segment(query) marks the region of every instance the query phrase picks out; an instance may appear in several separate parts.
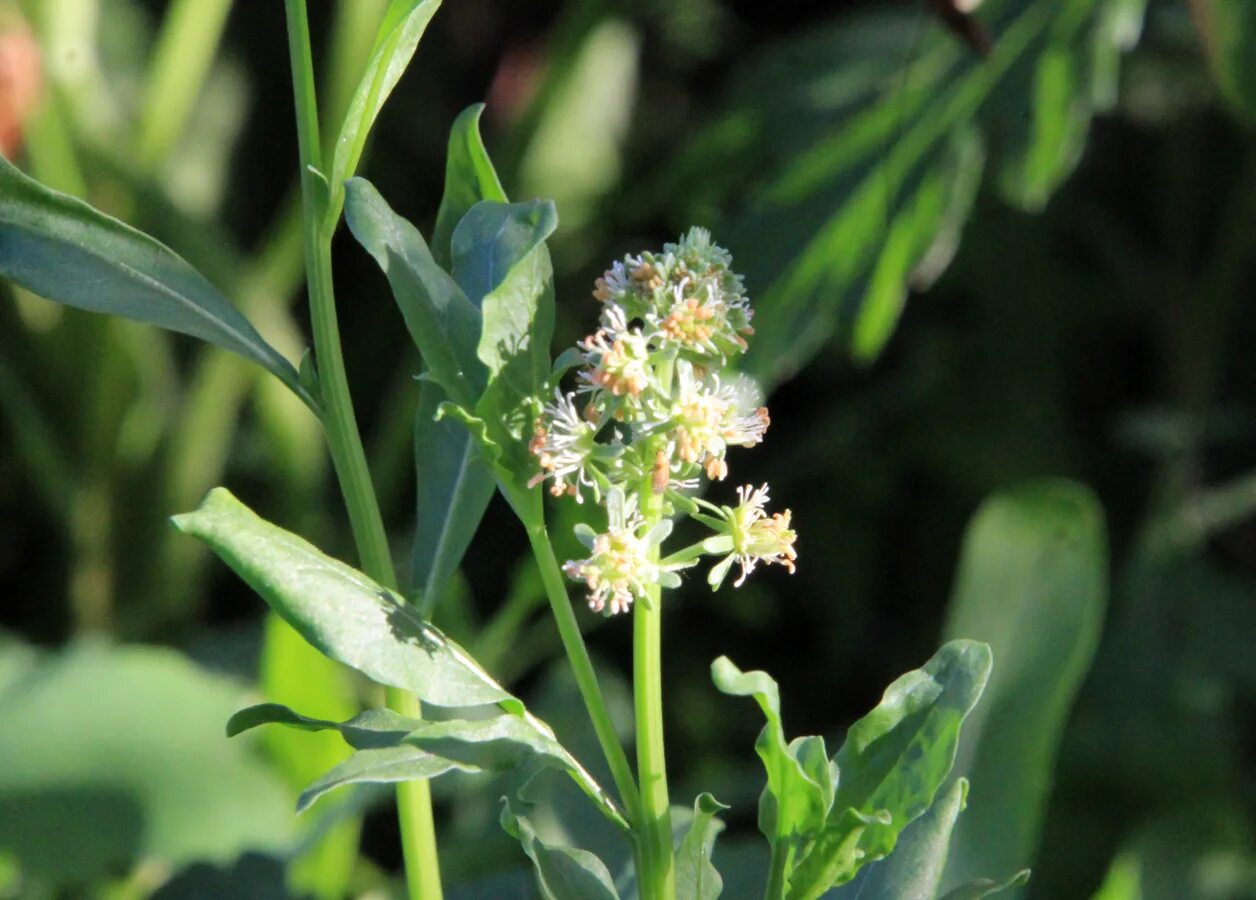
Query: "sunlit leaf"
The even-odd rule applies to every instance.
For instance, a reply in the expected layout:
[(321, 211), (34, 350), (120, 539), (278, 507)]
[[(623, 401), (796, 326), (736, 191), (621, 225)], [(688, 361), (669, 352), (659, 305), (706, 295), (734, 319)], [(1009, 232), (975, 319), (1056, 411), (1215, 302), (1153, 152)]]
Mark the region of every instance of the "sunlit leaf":
[(523, 706), (480, 668), (468, 654), (419, 616), (403, 599), (358, 571), (327, 556), (301, 538), (261, 519), (223, 488), (211, 492), (197, 511), (174, 517), (176, 528), (207, 543), (214, 551), (311, 644), (327, 656), (360, 671), (378, 683), (409, 691), (427, 703), (447, 707), (468, 707), (495, 704), (521, 711)]
[(710, 860), (715, 840), (724, 825), (714, 815), (727, 808), (708, 793), (702, 793), (695, 801), (692, 821), (676, 854), (675, 869), (675, 880), (678, 900), (717, 900), (722, 890), (722, 879)]
[(177, 254), (152, 238), (70, 196), (50, 190), (22, 173), (6, 160), (0, 158), (0, 275), (47, 299), (81, 309), (121, 316), (199, 338), (234, 352), (273, 373), (314, 410), (319, 406), (300, 383), (296, 368), (273, 348), (220, 292)]
[(439, 7), (441, 0), (392, 0), (379, 29), (369, 62), (350, 103), (335, 145), (329, 182), (337, 188), (354, 175), (368, 135), (381, 109), (408, 66), (431, 19)]
[(841, 775), (827, 821), (794, 868), (789, 880), (791, 900), (813, 900), (832, 886), (851, 880), (860, 866), (888, 855), (894, 848), (900, 832), (929, 808), (954, 763), (961, 725), (983, 692), (992, 666), (989, 646), (966, 639), (945, 643), (925, 666), (901, 676), (887, 688), (878, 707), (852, 725), (834, 760)]
[(446, 165), (444, 191), (432, 234), (432, 254), (438, 265), (447, 270), (452, 269), (451, 239), (456, 226), (473, 206), (483, 200), (507, 203), (507, 198), (480, 136), (479, 123), (485, 104), (474, 104), (462, 112), (455, 120), (451, 127)]
[(966, 728), (956, 769), (976, 786), (968, 810), (957, 824), (945, 881), (947, 885), (1021, 869), (1033, 862), (1050, 788), (1057, 749), (1070, 707), (1095, 652), (1105, 612), (1107, 589), (1107, 550), (1103, 512), (1091, 491), (1076, 483), (1054, 480), (1029, 484), (993, 497), (976, 513), (966, 535), (945, 631), (946, 636), (988, 640), (999, 661), (985, 698)]

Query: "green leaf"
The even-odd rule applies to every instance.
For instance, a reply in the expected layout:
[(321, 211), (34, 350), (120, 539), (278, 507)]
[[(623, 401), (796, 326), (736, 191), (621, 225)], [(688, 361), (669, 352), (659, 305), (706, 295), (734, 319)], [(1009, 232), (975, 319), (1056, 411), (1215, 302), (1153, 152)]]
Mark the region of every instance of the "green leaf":
[(728, 807), (720, 803), (709, 793), (703, 793), (697, 797), (694, 804), (693, 819), (677, 852), (675, 862), (676, 891), (678, 900), (717, 900), (722, 890), (723, 884), (719, 873), (710, 860), (715, 840), (724, 825), (714, 815)]
[(21, 660), (0, 683), (0, 760), (0, 852), (16, 856), (27, 879), (73, 891), (94, 879), (127, 871), (142, 860), (173, 868), (197, 860), (230, 861), (245, 850), (285, 853), (295, 836), (289, 794), (257, 756), (255, 746), (225, 743), (220, 724), (245, 695), (245, 686), (204, 670), (174, 651), (152, 647), (76, 643), (54, 654), (32, 654), (20, 643), (0, 646), (0, 670), (16, 656)]
[(1035, 857), (1059, 741), (1072, 703), (1094, 655), (1103, 621), (1107, 594), (1107, 551), (1103, 509), (1085, 486), (1062, 480), (1047, 480), (1028, 484), (987, 500), (967, 530), (944, 634), (987, 641), (1000, 661), (984, 701), (966, 728), (956, 770), (977, 785), (968, 811), (957, 826), (946, 876), (947, 886), (985, 875), (1025, 868)]
[(394, 213), (370, 182), (357, 178), (348, 181), (345, 214), (351, 233), (383, 269), (412, 338), (421, 353), (432, 378), (460, 405), (470, 406), (487, 382), (487, 372), (475, 353), (481, 330), (481, 315), (449, 275), (436, 264), (420, 233), (411, 223)]
[(465, 651), (424, 620), (395, 593), (373, 582), (366, 575), (325, 555), (303, 539), (261, 519), (222, 487), (211, 491), (197, 511), (174, 517), (173, 524), (181, 531), (204, 541), (300, 634), (325, 655), (358, 670), (376, 682), (414, 693), (425, 702), (441, 707), (469, 707), (496, 704), (521, 712), (523, 706), (483, 671)]
[(947, 857), (952, 830), (966, 802), (968, 782), (962, 778), (953, 780), (945, 792), (937, 798), (927, 812), (904, 829), (894, 850), (888, 857), (866, 868), (858, 880), (835, 892), (835, 897), (846, 897), (848, 892), (859, 900), (934, 900), (937, 896)]
[(156, 240), (70, 196), (50, 190), (21, 172), (6, 160), (0, 159), (0, 275), (47, 299), (81, 309), (121, 316), (198, 338), (231, 351), (259, 365), (275, 375), (316, 412), (319, 404), (301, 384), (296, 368), (263, 339), (243, 315), (186, 261)]
[(620, 900), (607, 868), (594, 854), (579, 849), (549, 845), (540, 840), (528, 819), (517, 815), (507, 801), (501, 813), (501, 826), (510, 834), (520, 840), (525, 853), (532, 860), (540, 893), (545, 900)]
[(337, 188), (354, 175), (368, 135), (381, 109), (407, 67), (428, 24), (440, 5), (440, 0), (393, 0), (389, 7), (379, 28), (367, 67), (351, 100), (335, 145), (330, 181)]
[(1143, 900), (1142, 881), (1142, 866), (1137, 854), (1125, 850), (1113, 860), (1104, 879), (1103, 883), (1091, 900)]
[[(544, 768), (556, 768), (566, 772), (614, 824), (626, 831), (629, 827), (613, 802), (580, 764), (558, 742), (549, 726), (529, 713), (501, 715), (486, 719), (468, 720), (426, 721), (403, 717), (387, 709), (369, 710), (340, 723), (303, 716), (280, 704), (263, 704), (238, 711), (228, 723), (229, 736), (263, 724), (279, 724), (310, 731), (337, 730), (348, 744), (363, 752), (407, 746), (444, 761), (452, 767), (466, 772), (519, 770), (521, 784)], [(346, 782), (339, 780), (345, 772), (352, 772), (355, 783), (373, 780), (364, 772), (376, 767), (387, 773), (386, 781), (405, 780), (401, 777), (407, 765), (414, 764), (417, 778), (431, 776), (432, 764), (419, 758), (419, 754), (398, 754), (384, 755), (374, 754), (366, 761), (346, 768), (342, 765), (318, 783), (318, 795)], [(304, 796), (313, 800), (312, 789)]]
[(421, 385), (414, 432), (414, 450), (417, 474), (417, 522), (412, 557), (412, 583), (421, 589), (420, 610), (428, 616), (456, 572), (477, 530), (495, 490), (495, 474), (483, 457), (477, 441), (468, 428), (450, 419), (436, 419), (437, 410), (445, 398), (441, 388), (431, 381)]
[(850, 881), (862, 864), (882, 858), (893, 850), (900, 832), (928, 809), (954, 763), (961, 725), (981, 695), (991, 671), (991, 648), (975, 641), (959, 640), (944, 644), (923, 668), (904, 674), (887, 688), (878, 707), (851, 726), (834, 760), (841, 774), (827, 822), (792, 871), (789, 896), (793, 900), (812, 900), (834, 885)]
[(755, 749), (763, 762), (767, 775), (767, 784), (760, 798), (758, 827), (774, 846), (791, 844), (797, 836), (808, 836), (823, 827), (833, 799), (837, 773), (827, 759), (823, 738), (817, 737), (799, 738), (787, 745), (780, 714), (779, 691), (776, 682), (763, 671), (742, 672), (726, 657), (720, 657), (711, 666), (712, 680), (721, 692), (735, 696), (754, 696), (768, 722), (756, 740)]
[(432, 235), (432, 254), (438, 265), (448, 270), (452, 268), (451, 239), (456, 226), (475, 204), (484, 200), (507, 202), (507, 198), (496, 172), (483, 145), (479, 129), (479, 121), (485, 106), (481, 103), (470, 106), (459, 115), (451, 127), (446, 166), (444, 191)]
[(986, 878), (980, 878), (947, 892), (940, 900), (976, 900), (1022, 886), (1028, 882), (1030, 875), (1029, 870), (1022, 870), (1007, 878), (999, 881)]
[(416, 747), (398, 745), (374, 749), (360, 750), (335, 767), (307, 788), (298, 799), (297, 810), (302, 812), (310, 808), (316, 801), (329, 792), (348, 785), (366, 783), (379, 784), (431, 779), (451, 771), (478, 772), (477, 767), (465, 765), (433, 755)]
[(1212, 74), (1223, 96), (1238, 110), (1248, 117), (1256, 116), (1256, 50), (1253, 46), (1253, 37), (1256, 33), (1256, 8), (1244, 0), (1192, 0), (1191, 6)]

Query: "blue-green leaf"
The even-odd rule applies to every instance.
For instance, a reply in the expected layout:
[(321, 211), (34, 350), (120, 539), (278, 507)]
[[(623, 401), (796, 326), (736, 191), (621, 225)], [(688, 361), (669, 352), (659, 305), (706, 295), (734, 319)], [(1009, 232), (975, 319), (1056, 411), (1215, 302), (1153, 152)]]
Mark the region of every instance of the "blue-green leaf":
[(487, 370), (476, 354), (482, 326), (480, 312), (448, 274), (437, 265), (420, 233), (411, 223), (394, 213), (370, 182), (355, 178), (348, 183), (345, 213), (347, 224), (359, 243), (371, 254), (385, 273), (409, 331), (432, 377), (457, 404), (472, 407), (487, 381)]
[(448, 270), (452, 268), (451, 239), (456, 226), (475, 204), (484, 200), (507, 202), (507, 197), (484, 147), (479, 130), (479, 121), (485, 106), (481, 103), (470, 106), (457, 117), (451, 127), (446, 165), (444, 191), (432, 234), (432, 254), (438, 264)]
[(720, 803), (709, 793), (704, 793), (695, 798), (693, 818), (676, 854), (675, 865), (675, 881), (678, 900), (717, 900), (723, 888), (721, 876), (710, 860), (715, 840), (724, 826), (714, 815), (728, 807)]
[(449, 418), (437, 419), (437, 410), (445, 398), (441, 387), (429, 381), (422, 384), (415, 424), (414, 447), (417, 475), (417, 521), (412, 557), (412, 583), (421, 590), (420, 609), (427, 615), (454, 575), (476, 532), (494, 492), (496, 483), (493, 471), (484, 459), (478, 443), (469, 428)]
[(517, 815), (507, 801), (501, 815), (502, 827), (521, 842), (524, 851), (533, 863), (539, 889), (544, 900), (620, 900), (607, 868), (594, 854), (581, 849), (549, 845), (540, 840), (527, 818)]
[(975, 641), (959, 640), (946, 643), (925, 666), (902, 676), (887, 688), (879, 705), (848, 729), (846, 740), (834, 758), (841, 775), (828, 819), (790, 875), (789, 900), (813, 900), (832, 886), (849, 881), (863, 864), (882, 858), (893, 850), (900, 832), (928, 809), (954, 763), (961, 724), (981, 696), (991, 669), (991, 648)]
[(428, 24), (440, 5), (440, 0), (393, 0), (380, 25), (367, 67), (351, 100), (335, 145), (330, 183), (338, 187), (354, 175), (369, 132), (385, 102), (406, 69)]
[(966, 535), (944, 634), (987, 641), (1000, 661), (984, 701), (966, 728), (956, 769), (977, 787), (965, 816), (958, 822), (945, 881), (948, 886), (975, 878), (1022, 869), (1034, 859), (1060, 737), (1074, 697), (1094, 655), (1103, 621), (1107, 594), (1107, 552), (1103, 510), (1086, 487), (1059, 479), (1028, 484), (989, 499), (973, 518)]
[(940, 900), (976, 900), (1022, 886), (1028, 882), (1030, 875), (1029, 870), (1022, 870), (1002, 880), (983, 878), (976, 879), (947, 892)]
[(81, 309), (125, 317), (192, 336), (225, 348), (265, 368), (281, 380), (313, 410), (318, 404), (300, 381), (296, 368), (264, 340), (240, 312), (194, 268), (163, 244), (75, 198), (46, 188), (0, 157), (0, 275), (47, 299)]
[(261, 519), (222, 487), (211, 491), (199, 509), (172, 519), (178, 529), (205, 542), (311, 644), (329, 657), (354, 668), (379, 683), (411, 692), (427, 703), (445, 707), (469, 707), (496, 704), (522, 712), (522, 704), (502, 688), (461, 648), (424, 620), (395, 593), (377, 584), (364, 574), (325, 555), (303, 539)]

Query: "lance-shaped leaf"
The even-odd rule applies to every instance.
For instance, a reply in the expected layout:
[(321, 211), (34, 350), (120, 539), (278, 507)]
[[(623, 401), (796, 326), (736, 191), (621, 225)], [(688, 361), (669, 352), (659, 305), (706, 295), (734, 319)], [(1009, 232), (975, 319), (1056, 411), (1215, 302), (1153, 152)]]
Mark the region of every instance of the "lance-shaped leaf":
[(447, 269), (452, 269), (451, 239), (456, 226), (473, 206), (485, 200), (507, 203), (507, 197), (484, 147), (479, 130), (479, 121), (485, 105), (481, 103), (470, 106), (457, 117), (451, 127), (447, 156), (444, 191), (432, 234), (432, 254), (438, 264)]
[[(543, 768), (555, 768), (566, 772), (612, 822), (626, 831), (629, 827), (612, 800), (571, 754), (562, 747), (547, 724), (526, 711), (474, 720), (425, 721), (405, 717), (386, 709), (369, 710), (341, 723), (304, 716), (280, 704), (267, 703), (241, 710), (228, 722), (228, 736), (265, 724), (279, 724), (310, 731), (336, 730), (355, 749), (369, 752), (366, 758), (355, 763), (353, 757), (331, 771), (304, 795), (310, 802), (322, 793), (347, 783), (405, 780), (406, 771), (413, 771), (412, 778), (432, 777), (435, 764), (422, 756), (426, 755), (444, 761), (444, 771), (455, 769), (468, 772), (518, 770), (521, 782), (525, 782)], [(418, 752), (381, 754), (374, 751), (407, 748)]]
[(397, 595), (351, 567), (329, 557), (303, 539), (261, 519), (223, 488), (213, 489), (197, 511), (173, 518), (176, 528), (204, 541), (311, 644), (329, 657), (354, 668), (378, 683), (409, 691), (428, 703), (444, 707), (469, 707), (496, 704), (522, 712), (522, 704), (494, 681), (465, 651), (424, 620)]
[(790, 874), (790, 900), (813, 900), (831, 887), (851, 880), (861, 865), (883, 857), (893, 850), (900, 831), (927, 810), (954, 763), (961, 724), (981, 696), (991, 669), (991, 652), (986, 644), (961, 639), (945, 644), (923, 668), (904, 674), (887, 688), (878, 707), (850, 727), (845, 742), (834, 758), (841, 775), (827, 822)]
[(407, 67), (428, 24), (440, 5), (440, 0), (392, 0), (380, 25), (367, 67), (352, 98), (335, 145), (330, 183), (339, 186), (354, 174), (368, 135), (381, 109)]
[(307, 788), (298, 798), (297, 811), (304, 812), (326, 793), (353, 784), (379, 784), (431, 779), (451, 771), (478, 772), (477, 767), (465, 765), (433, 755), (418, 748), (402, 745), (358, 751)]
[(778, 685), (767, 673), (760, 671), (742, 672), (726, 657), (721, 657), (712, 664), (712, 678), (717, 688), (724, 693), (736, 696), (753, 696), (768, 721), (756, 741), (755, 748), (767, 771), (767, 784), (760, 799), (758, 827), (774, 845), (813, 833), (823, 826), (833, 799), (837, 773), (827, 758), (823, 738), (812, 736), (786, 743), (781, 717)]
[(1072, 481), (1046, 480), (1020, 486), (989, 499), (976, 514), (967, 531), (944, 633), (948, 636), (988, 641), (1000, 661), (982, 704), (966, 727), (955, 768), (977, 787), (968, 810), (957, 826), (944, 886), (1022, 869), (1033, 861), (1049, 797), (1056, 754), (1071, 706), (1098, 646), (1107, 598), (1107, 541), (1102, 507), (1089, 489)]
[(445, 399), (442, 388), (428, 381), (422, 385), (415, 422), (414, 445), (417, 479), (417, 523), (412, 558), (412, 583), (421, 589), (420, 609), (428, 615), (456, 571), (479, 526), (496, 486), (494, 473), (483, 457), (477, 441), (467, 427), (449, 418), (437, 419), (437, 410)]
[(723, 888), (721, 876), (711, 861), (714, 842), (724, 825), (714, 816), (728, 807), (720, 803), (709, 793), (704, 793), (695, 798), (693, 818), (676, 854), (675, 867), (676, 892), (678, 900), (717, 900)]
[(46, 188), (0, 157), (0, 275), (47, 299), (81, 309), (122, 316), (188, 335), (216, 344), (260, 365), (280, 379), (312, 409), (318, 410), (318, 403), (301, 384), (295, 367), (260, 336), (246, 318), (192, 266), (163, 244), (75, 198)]
[(980, 900), (985, 897), (1004, 892), (1024, 885), (1028, 882), (1030, 875), (1029, 870), (1022, 870), (1009, 877), (1001, 880), (980, 878), (947, 892), (940, 900)]
[(454, 281), (435, 261), (417, 228), (393, 212), (374, 187), (362, 178), (348, 182), (345, 215), (351, 232), (384, 271), (411, 336), (422, 355), (431, 376), (457, 404), (470, 408), (487, 383), (487, 370), (476, 354), (481, 331), (481, 313)]
[(501, 826), (510, 834), (520, 840), (525, 853), (533, 862), (539, 890), (544, 900), (619, 900), (609, 872), (604, 863), (593, 854), (581, 849), (549, 845), (540, 840), (527, 818), (517, 815), (507, 801), (501, 815)]

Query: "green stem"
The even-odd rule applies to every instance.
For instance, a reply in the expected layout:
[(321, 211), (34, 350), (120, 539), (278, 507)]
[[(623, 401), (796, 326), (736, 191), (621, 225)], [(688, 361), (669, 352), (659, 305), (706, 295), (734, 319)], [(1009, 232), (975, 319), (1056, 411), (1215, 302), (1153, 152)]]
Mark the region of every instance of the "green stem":
[(637, 826), (640, 798), (627, 757), (619, 741), (569, 599), (566, 585), (546, 530), (539, 491), (533, 491), (536, 508), (529, 522), (525, 522), (529, 539), (566, 653), (579, 689), (624, 806), (628, 820)]
[[(642, 813), (638, 823), (642, 842), (649, 848), (645, 855), (646, 871), (640, 873), (641, 897), (650, 900), (672, 900), (675, 896), (671, 819), (666, 770), (662, 709), (661, 628), (661, 590), (656, 583), (648, 589), (648, 603), (635, 603), (633, 654), (638, 777), (641, 788)], [(662, 520), (663, 496), (655, 493), (648, 477), (641, 489), (642, 514), (647, 532)], [(651, 561), (659, 562), (659, 546), (651, 548)]]
[[(305, 0), (285, 0), (300, 154), (307, 276), (312, 327), (322, 396), (324, 429), (364, 571), (384, 586), (396, 587), (396, 577), (351, 400), (341, 349), (334, 299), (330, 251), (332, 231), (326, 220), (327, 186), (319, 180), (322, 163), (311, 46)], [(439, 900), (442, 894), (429, 787), (425, 780), (402, 782), (397, 787), (398, 809), (410, 900)], [(416, 717), (422, 712), (416, 697), (396, 691), (388, 691), (388, 706), (403, 715)]]
[(766, 900), (785, 900), (785, 877), (788, 854), (785, 847), (785, 841), (775, 840), (772, 844), (769, 874), (764, 896)]

